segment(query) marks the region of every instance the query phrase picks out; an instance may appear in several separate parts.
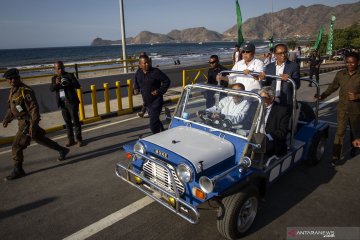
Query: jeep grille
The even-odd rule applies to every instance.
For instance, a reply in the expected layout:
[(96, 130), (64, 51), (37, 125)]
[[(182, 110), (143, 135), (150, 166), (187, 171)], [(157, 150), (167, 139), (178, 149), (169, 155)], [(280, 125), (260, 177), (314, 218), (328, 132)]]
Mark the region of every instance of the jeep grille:
[[(150, 161), (146, 161), (143, 166), (144, 176), (152, 182), (164, 189), (174, 193), (174, 188), (172, 185), (170, 177), (167, 170), (163, 167), (155, 163)], [(178, 191), (180, 195), (184, 193), (184, 187), (182, 183), (178, 178), (174, 168), (173, 166), (164, 162), (163, 163), (167, 165), (169, 169), (170, 169), (175, 181)]]

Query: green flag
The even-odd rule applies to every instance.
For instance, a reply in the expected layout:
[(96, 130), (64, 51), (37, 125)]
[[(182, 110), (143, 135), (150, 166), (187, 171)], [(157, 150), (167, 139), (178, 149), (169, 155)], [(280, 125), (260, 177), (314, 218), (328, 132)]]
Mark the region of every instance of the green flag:
[(326, 54), (331, 56), (332, 55), (333, 41), (333, 29), (334, 21), (337, 19), (335, 18), (337, 17), (333, 16), (332, 15), (330, 25), (329, 36), (327, 46)]
[(238, 1), (239, 0), (236, 0), (236, 8), (237, 20), (238, 36), (238, 45), (241, 46), (244, 41), (244, 39), (242, 33), (242, 19), (240, 7)]
[(322, 40), (322, 34), (324, 29), (323, 26), (321, 26), (319, 31), (318, 34), (317, 39), (314, 45), (314, 49), (317, 50), (318, 50), (318, 49), (320, 46), (320, 44)]

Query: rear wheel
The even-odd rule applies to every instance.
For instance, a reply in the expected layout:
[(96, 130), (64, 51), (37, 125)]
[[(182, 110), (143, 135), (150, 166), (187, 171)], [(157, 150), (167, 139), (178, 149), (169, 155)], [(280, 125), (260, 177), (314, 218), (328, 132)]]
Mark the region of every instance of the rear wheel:
[(301, 121), (310, 122), (314, 120), (315, 120), (316, 116), (313, 109), (312, 108), (308, 103), (300, 101), (301, 105), (299, 116), (299, 120)]
[(222, 204), (219, 209), (218, 213), (217, 222), (218, 231), (225, 237), (229, 239), (236, 239), (241, 237), (245, 235), (252, 225), (256, 216), (258, 210), (259, 200), (258, 195), (258, 190), (255, 186), (251, 186), (242, 190), (241, 192), (231, 195), (222, 199)]
[(320, 132), (316, 133), (312, 140), (310, 147), (308, 156), (306, 161), (307, 161), (308, 164), (313, 165), (317, 165), (321, 160), (325, 152), (326, 136), (324, 132)]

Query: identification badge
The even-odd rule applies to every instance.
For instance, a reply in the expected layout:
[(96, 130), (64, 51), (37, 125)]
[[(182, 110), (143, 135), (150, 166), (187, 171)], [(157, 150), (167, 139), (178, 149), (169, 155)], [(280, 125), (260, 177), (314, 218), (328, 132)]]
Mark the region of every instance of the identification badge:
[(60, 89), (59, 94), (60, 92), (60, 98), (61, 100), (65, 100), (65, 93), (63, 89)]
[(16, 110), (17, 108), (18, 112), (22, 112), (23, 111), (23, 107), (22, 109), (21, 105), (16, 105)]

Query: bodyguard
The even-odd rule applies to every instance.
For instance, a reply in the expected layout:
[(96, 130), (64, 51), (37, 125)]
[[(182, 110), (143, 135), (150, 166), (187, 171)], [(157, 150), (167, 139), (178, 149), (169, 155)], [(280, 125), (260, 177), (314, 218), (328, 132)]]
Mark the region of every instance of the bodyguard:
[(134, 94), (138, 94), (140, 89), (143, 99), (144, 103), (149, 115), (150, 121), (150, 128), (153, 134), (158, 133), (164, 130), (164, 128), (161, 122), (159, 117), (163, 106), (163, 94), (165, 94), (170, 85), (170, 80), (162, 71), (157, 68), (152, 68), (149, 57), (146, 55), (141, 55), (139, 58), (139, 68), (135, 75), (134, 90)]
[[(59, 61), (54, 64), (54, 68), (55, 76), (52, 77), (50, 87), (50, 91), (56, 92), (56, 97), (57, 105), (61, 108), (63, 119), (64, 119), (67, 131), (68, 140), (65, 144), (66, 147), (69, 147), (77, 143), (78, 148), (82, 146), (82, 140), (81, 125), (79, 119), (79, 100), (75, 89), (80, 89), (80, 85), (74, 74), (66, 72), (64, 65), (62, 61)], [(75, 135), (77, 142), (75, 142), (74, 137), (74, 128), (75, 130)]]
[(7, 112), (3, 121), (3, 127), (6, 128), (8, 124), (14, 119), (18, 119), (18, 129), (12, 147), (12, 156), (14, 163), (14, 168), (10, 175), (3, 180), (13, 180), (25, 176), (25, 172), (22, 167), (23, 162), (24, 160), (23, 151), (30, 144), (31, 138), (39, 144), (46, 146), (59, 152), (59, 156), (58, 160), (64, 160), (70, 149), (61, 146), (45, 136), (45, 131), (39, 125), (40, 117), (38, 104), (33, 90), (22, 82), (20, 77), (19, 72), (15, 67), (5, 72), (3, 76), (8, 82), (11, 87), (8, 102), (8, 107)]

